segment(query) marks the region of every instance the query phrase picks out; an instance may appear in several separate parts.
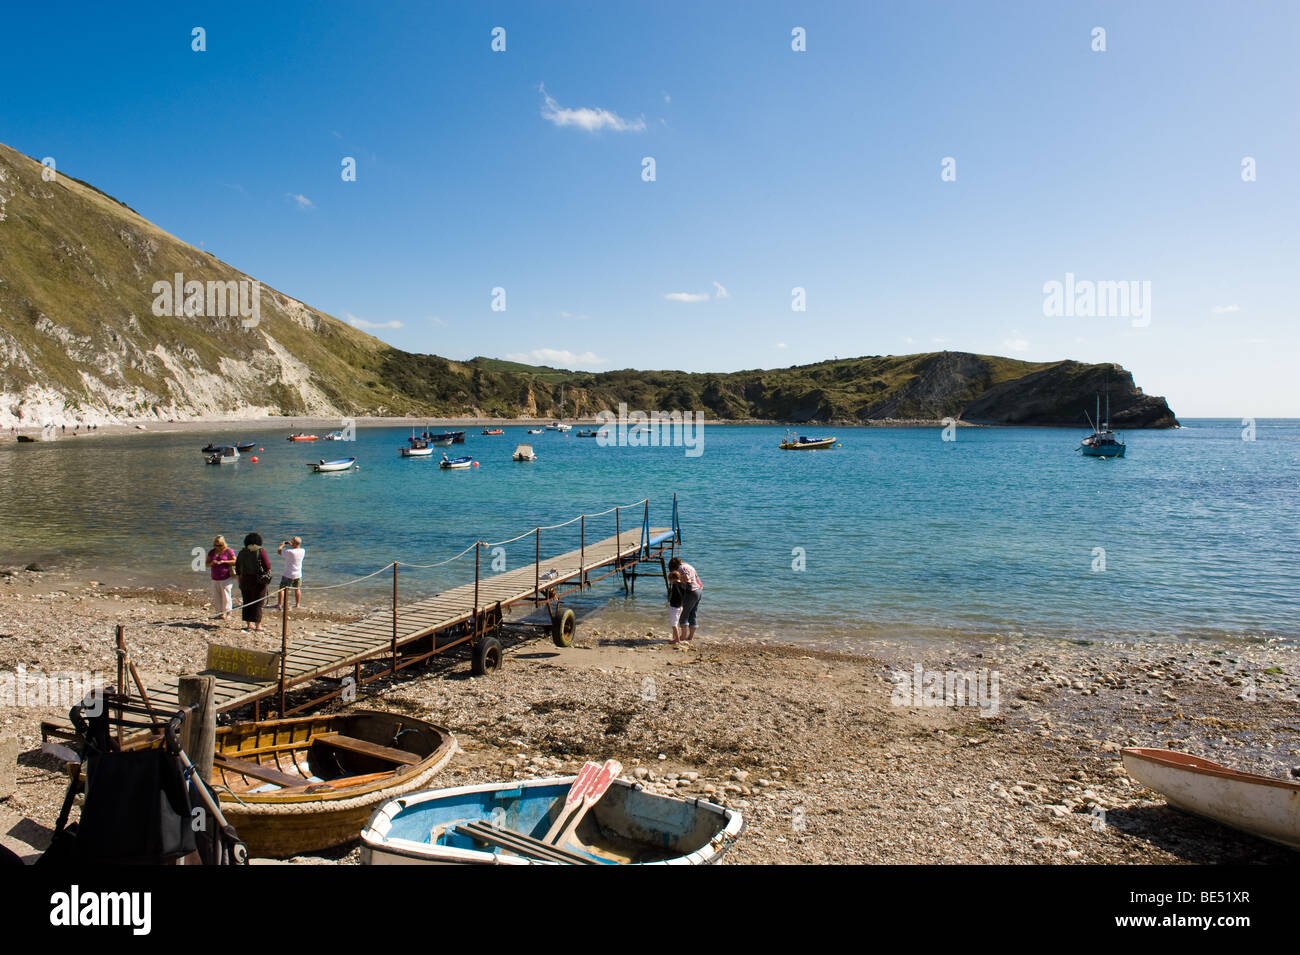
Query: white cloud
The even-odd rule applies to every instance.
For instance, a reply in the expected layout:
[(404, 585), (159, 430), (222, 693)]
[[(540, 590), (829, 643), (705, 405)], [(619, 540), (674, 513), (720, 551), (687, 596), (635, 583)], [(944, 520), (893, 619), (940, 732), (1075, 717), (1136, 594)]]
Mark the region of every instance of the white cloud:
[(559, 127), (576, 126), (590, 132), (596, 132), (606, 128), (619, 132), (639, 132), (645, 130), (646, 124), (643, 117), (633, 120), (628, 120), (611, 111), (601, 108), (562, 108), (555, 99), (546, 92), (543, 85), (539, 85), (539, 91), (544, 95), (544, 103), (541, 112), (542, 117)]
[(387, 322), (381, 323), (372, 322), (365, 319), (359, 318), (349, 313), (344, 314), (350, 324), (354, 327), (363, 330), (399, 329), (403, 327), (403, 323), (395, 320)]
[(789, 346), (784, 342), (778, 342), (775, 347), (778, 349), (785, 349)]
[(430, 316), (428, 320), (433, 324), (440, 327), (446, 327), (450, 324), (445, 320), (437, 316)]
[(565, 311), (561, 311), (561, 317), (566, 319), (577, 320), (588, 320), (590, 316), (586, 314), (575, 314)]
[(713, 285), (715, 289), (715, 298), (724, 299), (730, 297), (726, 288), (716, 281), (713, 281)]
[(1211, 310), (1216, 314), (1234, 313), (1240, 311), (1240, 305), (1235, 304), (1224, 306), (1216, 306)]
[(671, 95), (664, 91), (663, 94), (665, 104), (671, 103)]
[(706, 293), (697, 293), (675, 292), (664, 295), (665, 299), (672, 301), (691, 303), (700, 302), (709, 300), (710, 296)]
[(951, 342), (951, 339), (948, 337), (941, 336), (937, 336), (932, 338), (932, 342), (936, 344), (945, 344)]
[(1018, 337), (1020, 333), (1017, 331), (1012, 332), (1016, 337), (1002, 340), (1002, 346), (1013, 352), (1023, 352), (1029, 349), (1030, 343), (1022, 337)]
[(507, 360), (528, 364), (541, 365), (564, 368), (590, 367), (608, 364), (607, 360), (596, 355), (591, 350), (578, 355), (572, 351), (547, 348), (540, 348), (524, 353), (509, 353), (505, 356)]
[(291, 193), (286, 195), (293, 200), (297, 205), (299, 209), (306, 210), (314, 208), (314, 203), (304, 195), (300, 194), (293, 194)]

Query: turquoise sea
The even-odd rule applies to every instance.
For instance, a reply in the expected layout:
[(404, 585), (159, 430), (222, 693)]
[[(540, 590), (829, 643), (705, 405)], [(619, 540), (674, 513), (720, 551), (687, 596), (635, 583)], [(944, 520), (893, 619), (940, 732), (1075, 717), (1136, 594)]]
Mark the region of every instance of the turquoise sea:
[[(1258, 420), (1254, 441), (1244, 440), (1241, 420), (1188, 420), (1182, 430), (1124, 433), (1129, 455), (1121, 460), (1089, 460), (1073, 452), (1084, 429), (962, 428), (947, 442), (938, 428), (815, 428), (806, 433), (837, 436), (843, 447), (824, 452), (781, 452), (781, 427), (709, 426), (697, 458), (678, 447), (610, 447), (553, 432), (532, 436), (516, 425), (497, 438), (471, 434), (453, 453), (473, 455), (482, 466), (465, 472), (440, 472), (434, 459), (400, 459), (408, 428), (359, 428), (356, 443), (290, 444), (284, 427), (263, 422), (243, 429), (96, 438), (0, 447), (0, 565), (41, 563), (110, 581), (201, 588), (206, 576), (191, 569), (192, 552), (220, 532), (233, 542), (255, 529), (271, 544), (295, 532), (305, 539), (307, 586), (342, 583), (395, 560), (425, 565), (451, 557), (476, 540), (508, 539), (535, 527), (650, 497), (652, 525), (668, 525), (673, 492), (678, 495), (685, 553), (707, 585), (700, 618), (708, 628), (766, 636), (830, 640), (991, 633), (1083, 638), (1225, 636), (1294, 641), (1300, 638), (1300, 420)], [(592, 599), (613, 598), (613, 614), (662, 625), (662, 602), (652, 580), (629, 602), (611, 578), (598, 586)], [(414, 597), (473, 579), (473, 553), (446, 568), (401, 571), (402, 593)], [(206, 467), (198, 450), (207, 440), (257, 439), (260, 463)], [(329, 599), (376, 607), (388, 598), (392, 580), (384, 576), (326, 592)], [(356, 454), (362, 468), (340, 474), (314, 474), (305, 461)], [(543, 534), (544, 553), (577, 546), (577, 525)], [(532, 561), (532, 537), (505, 547), (507, 567)], [(509, 455), (518, 442), (533, 443), (540, 461), (515, 465)], [(613, 514), (588, 521), (589, 539), (614, 533)], [(624, 527), (639, 531), (640, 509), (626, 511)]]

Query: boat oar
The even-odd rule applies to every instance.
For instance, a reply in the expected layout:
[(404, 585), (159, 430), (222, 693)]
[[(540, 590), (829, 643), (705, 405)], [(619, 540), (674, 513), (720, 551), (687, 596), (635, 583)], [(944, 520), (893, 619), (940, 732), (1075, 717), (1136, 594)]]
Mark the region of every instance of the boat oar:
[(556, 846), (562, 846), (572, 838), (579, 824), (591, 808), (607, 791), (615, 778), (622, 772), (622, 764), (616, 760), (608, 760), (582, 795), (581, 805), (560, 834), (552, 844)]
[(562, 829), (565, 821), (571, 812), (581, 804), (585, 792), (601, 771), (601, 767), (597, 763), (587, 762), (583, 766), (559, 808), (552, 826), (543, 839), (544, 842), (554, 844), (554, 839)]

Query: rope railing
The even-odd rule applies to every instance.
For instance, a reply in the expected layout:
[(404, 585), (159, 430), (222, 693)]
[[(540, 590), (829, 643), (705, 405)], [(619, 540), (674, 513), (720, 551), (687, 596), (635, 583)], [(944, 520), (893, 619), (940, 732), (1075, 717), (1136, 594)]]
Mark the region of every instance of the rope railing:
[[(207, 610), (202, 613), (164, 620), (144, 621), (144, 625), (171, 625), (200, 620), (211, 620), (259, 604), (264, 604), (273, 596), (278, 597), (281, 622), (281, 652), (278, 694), (282, 714), (285, 709), (288, 685), (286, 670), (289, 647), (289, 617), (288, 596), (290, 592), (320, 592), (354, 586), (392, 570), (392, 628), (391, 649), (394, 673), (398, 666), (399, 624), (398, 585), (398, 567), (405, 567), (417, 570), (430, 570), (450, 564), (467, 555), (471, 550), (475, 552), (474, 593), (472, 615), (474, 632), (478, 632), (481, 608), (480, 604), (481, 556), (482, 548), (499, 547), (533, 537), (536, 541), (534, 585), (532, 599), (536, 605), (543, 599), (554, 599), (553, 595), (542, 598), (542, 532), (556, 530), (581, 522), (579, 548), (578, 589), (590, 586), (587, 573), (586, 520), (614, 513), (615, 517), (615, 572), (623, 559), (621, 511), (644, 506), (641, 543), (637, 551), (648, 550), (649, 497), (632, 503), (618, 505), (593, 514), (581, 514), (567, 521), (552, 525), (541, 525), (511, 538), (495, 542), (476, 541), (449, 558), (431, 564), (419, 564), (402, 561), (391, 561), (374, 571), (336, 583), (306, 587), (280, 587), (253, 600), (234, 605), (228, 610)], [(673, 531), (678, 535), (676, 496), (674, 494)], [(598, 563), (608, 562), (608, 558), (599, 558)]]

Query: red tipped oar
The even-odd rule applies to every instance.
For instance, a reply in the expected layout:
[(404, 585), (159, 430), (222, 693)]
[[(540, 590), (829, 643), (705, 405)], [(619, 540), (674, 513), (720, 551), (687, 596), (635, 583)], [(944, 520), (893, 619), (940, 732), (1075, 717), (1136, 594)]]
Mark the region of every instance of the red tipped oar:
[(553, 824), (543, 839), (544, 842), (554, 844), (553, 840), (559, 833), (563, 827), (564, 822), (572, 811), (582, 803), (585, 792), (601, 771), (601, 767), (597, 764), (592, 762), (586, 762), (566, 795)]
[(622, 764), (616, 760), (608, 760), (582, 794), (581, 804), (561, 833), (552, 844), (556, 846), (562, 846), (572, 838), (580, 822), (595, 803), (599, 801), (622, 770)]

